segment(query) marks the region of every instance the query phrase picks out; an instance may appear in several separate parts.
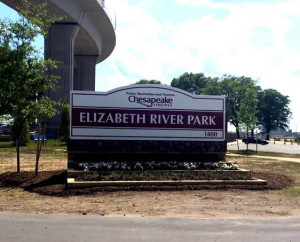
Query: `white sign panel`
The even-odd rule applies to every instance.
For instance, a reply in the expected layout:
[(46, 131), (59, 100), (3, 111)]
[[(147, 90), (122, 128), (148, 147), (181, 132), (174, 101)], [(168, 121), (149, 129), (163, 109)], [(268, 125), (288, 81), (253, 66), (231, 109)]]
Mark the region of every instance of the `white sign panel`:
[(75, 91), (71, 91), (71, 139), (116, 140), (156, 140), (221, 141), (225, 140), (225, 97), (221, 96), (204, 96), (194, 95), (176, 88), (162, 85), (131, 85), (106, 92), (97, 92)]

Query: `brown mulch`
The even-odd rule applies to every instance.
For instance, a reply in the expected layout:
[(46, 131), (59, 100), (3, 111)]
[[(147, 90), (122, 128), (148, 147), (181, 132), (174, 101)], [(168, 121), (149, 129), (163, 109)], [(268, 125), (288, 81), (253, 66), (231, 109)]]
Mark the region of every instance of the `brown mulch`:
[(40, 171), (36, 177), (35, 173), (30, 171), (26, 171), (18, 173), (16, 172), (8, 172), (1, 174), (0, 175), (0, 181), (8, 185), (17, 186), (25, 189), (25, 188), (29, 186), (33, 186), (36, 184), (40, 184), (46, 181), (53, 179), (53, 182), (62, 183), (65, 181), (63, 178), (59, 179), (58, 178), (59, 175), (63, 176), (67, 175), (65, 170), (59, 170), (55, 171)]
[(267, 185), (260, 186), (250, 185), (191, 185), (169, 186), (150, 186), (150, 185), (126, 187), (112, 186), (94, 188), (76, 189), (65, 189), (66, 175), (66, 170), (59, 170), (57, 171), (41, 171), (36, 178), (33, 172), (25, 172), (17, 173), (9, 172), (0, 174), (0, 181), (3, 186), (13, 186), (22, 188), (27, 191), (39, 193), (44, 195), (55, 196), (91, 195), (99, 192), (108, 191), (106, 192), (115, 191), (154, 191), (158, 190), (163, 191), (193, 190), (206, 189), (237, 189), (260, 190), (278, 190), (286, 188), (292, 185), (293, 181), (289, 177), (280, 174), (263, 172), (253, 172), (252, 176), (260, 179), (267, 180)]
[(261, 179), (266, 180), (268, 184), (267, 185), (268, 188), (266, 189), (275, 190), (280, 190), (288, 187), (292, 185), (293, 184), (293, 180), (290, 178), (284, 175), (275, 173), (261, 172), (252, 172), (252, 177), (259, 179)]

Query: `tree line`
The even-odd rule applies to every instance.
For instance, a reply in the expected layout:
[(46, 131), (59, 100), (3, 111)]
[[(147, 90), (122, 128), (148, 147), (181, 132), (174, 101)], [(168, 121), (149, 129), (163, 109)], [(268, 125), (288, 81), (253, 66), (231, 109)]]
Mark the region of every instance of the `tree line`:
[[(185, 73), (171, 81), (171, 86), (178, 88), (197, 95), (224, 95), (226, 98), (226, 121), (235, 127), (238, 139), (240, 136), (240, 131), (244, 131), (248, 134), (251, 130), (253, 136), (254, 129), (258, 128), (266, 133), (266, 138), (269, 139), (269, 135), (272, 130), (280, 129), (285, 130), (289, 127), (289, 121), (292, 114), (289, 107), (290, 101), (289, 97), (282, 94), (278, 91), (274, 89), (262, 89), (253, 78), (243, 76), (239, 77), (230, 75), (224, 75), (221, 77), (207, 77), (202, 73)], [(161, 84), (161, 82), (156, 80), (147, 80), (143, 79), (136, 83), (139, 84)]]

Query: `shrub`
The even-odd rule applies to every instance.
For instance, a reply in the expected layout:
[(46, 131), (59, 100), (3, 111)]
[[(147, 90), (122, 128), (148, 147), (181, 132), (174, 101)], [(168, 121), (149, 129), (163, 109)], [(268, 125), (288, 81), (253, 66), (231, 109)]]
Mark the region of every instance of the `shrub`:
[(59, 133), (59, 139), (64, 142), (66, 142), (68, 140), (70, 133), (70, 113), (69, 108), (70, 110), (69, 104), (66, 102), (65, 101), (62, 105), (61, 118), (61, 123)]

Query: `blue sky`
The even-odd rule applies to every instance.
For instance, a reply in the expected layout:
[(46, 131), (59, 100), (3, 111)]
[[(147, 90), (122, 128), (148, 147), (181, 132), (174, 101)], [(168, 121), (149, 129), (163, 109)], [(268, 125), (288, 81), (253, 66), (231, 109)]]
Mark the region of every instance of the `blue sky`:
[[(221, 76), (225, 74), (240, 76), (249, 76), (256, 80), (262, 88), (273, 88), (290, 97), (291, 101), (290, 107), (293, 113), (290, 127), (295, 131), (300, 131), (300, 110), (298, 106), (300, 99), (298, 84), (300, 75), (300, 0), (294, 0), (106, 0), (106, 6), (116, 14), (117, 22), (117, 45), (111, 56), (103, 62), (97, 65), (96, 86), (97, 91), (104, 91), (134, 83), (141, 79), (157, 79), (168, 85), (172, 79), (186, 72), (203, 73), (207, 76)], [(13, 12), (0, 4), (0, 16), (12, 16)], [(38, 46), (42, 45), (41, 39)]]

